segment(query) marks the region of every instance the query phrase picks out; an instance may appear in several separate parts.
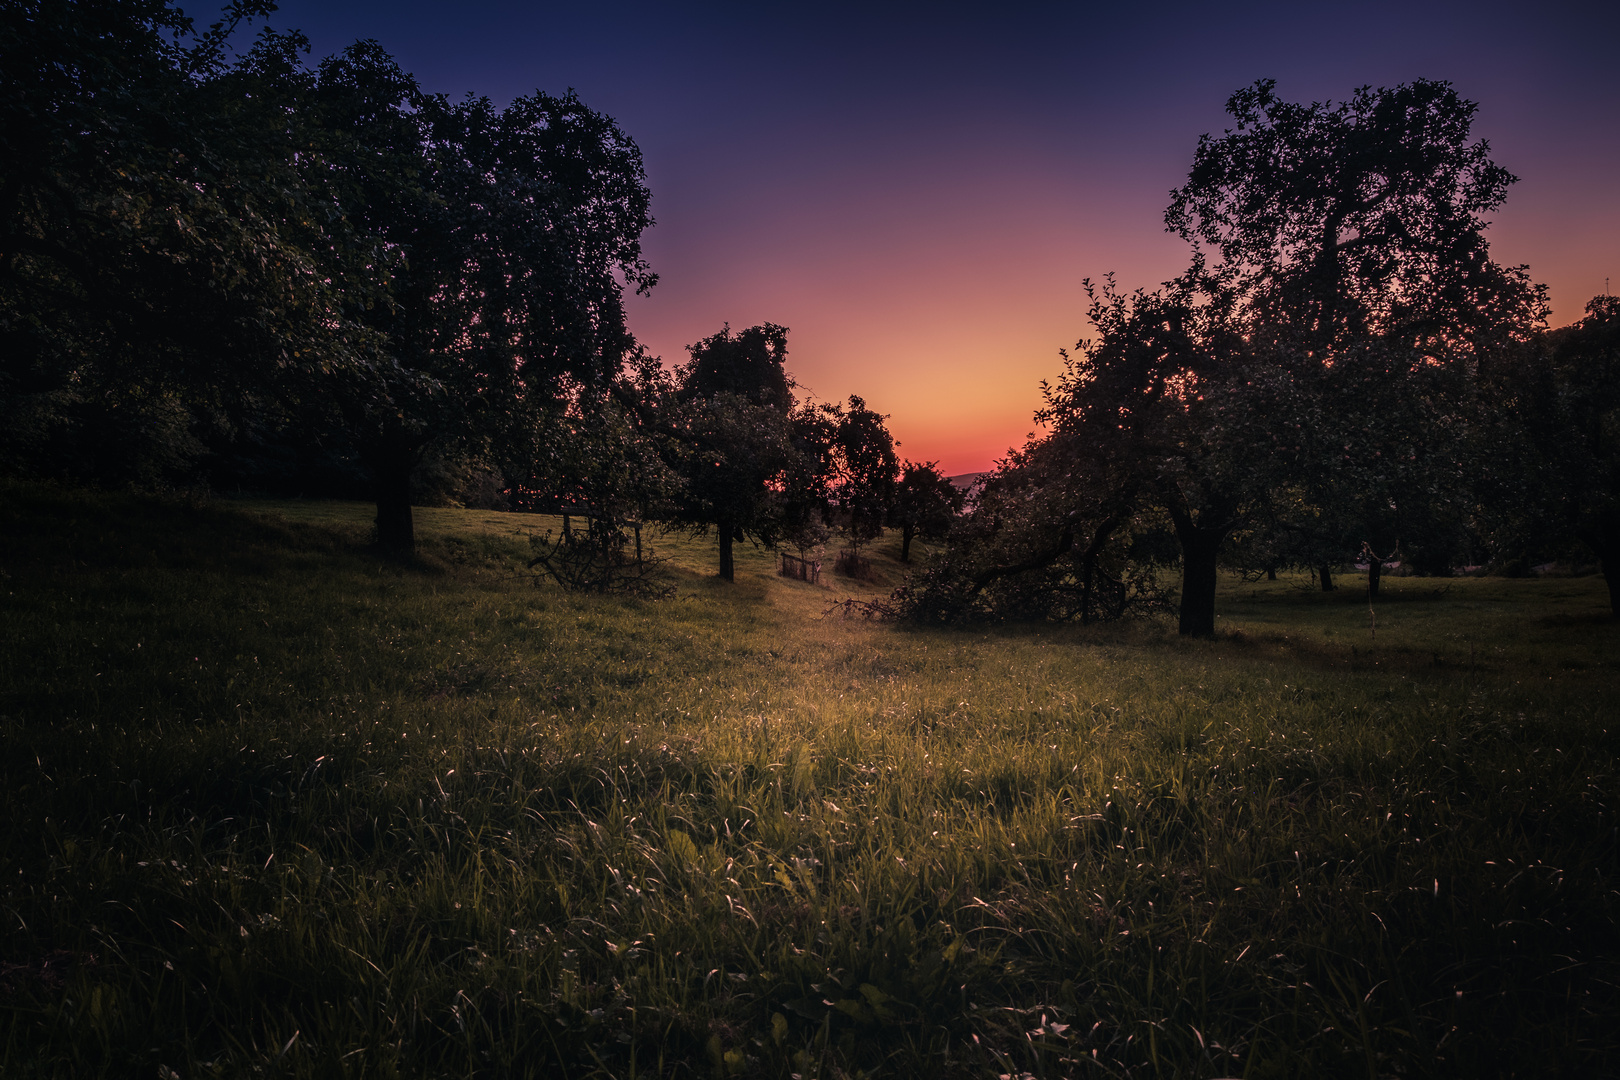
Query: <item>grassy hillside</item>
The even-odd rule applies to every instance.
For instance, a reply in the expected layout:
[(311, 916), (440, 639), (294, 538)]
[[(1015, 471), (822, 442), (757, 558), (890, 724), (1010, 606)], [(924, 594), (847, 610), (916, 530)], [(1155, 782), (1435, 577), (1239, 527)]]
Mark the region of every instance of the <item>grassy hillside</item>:
[[(1620, 641), (1599, 580), (1385, 580), (1374, 636), (1364, 593), (1314, 594), (1300, 581), (1226, 585), (1219, 641), (1182, 642), (1170, 627), (913, 629), (821, 616), (832, 600), (873, 590), (777, 579), (769, 554), (740, 549), (735, 586), (714, 579), (712, 543), (656, 539), (678, 596), (662, 602), (565, 594), (524, 572), (528, 532), (556, 527), (550, 518), (443, 510), (420, 511), (421, 561), (403, 568), (366, 552), (370, 508), (343, 504), (175, 504), (13, 485), (0, 492), (0, 1076), (1229, 1076), (1606, 1075), (1620, 1070), (1616, 809)], [(888, 582), (904, 572), (878, 544)]]

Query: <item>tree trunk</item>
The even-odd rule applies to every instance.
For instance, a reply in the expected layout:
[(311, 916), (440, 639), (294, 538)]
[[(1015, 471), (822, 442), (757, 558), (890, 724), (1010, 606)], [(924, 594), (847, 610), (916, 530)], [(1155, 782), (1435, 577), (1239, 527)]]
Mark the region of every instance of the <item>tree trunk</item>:
[(1214, 611), (1217, 582), (1217, 559), (1224, 533), (1195, 527), (1177, 529), (1182, 548), (1183, 576), (1180, 607), (1179, 632), (1181, 636), (1211, 637), (1215, 634)]
[(1369, 557), (1367, 584), (1369, 598), (1374, 599), (1378, 598), (1381, 575), (1381, 559), (1374, 553)]
[(1165, 501), (1165, 508), (1172, 520), (1182, 551), (1183, 575), (1179, 625), (1181, 636), (1212, 637), (1215, 632), (1215, 602), (1219, 551), (1223, 542), (1237, 523), (1234, 504), (1218, 497), (1196, 514), (1178, 495)]
[(372, 468), (377, 509), (376, 520), (377, 548), (383, 552), (397, 557), (408, 557), (414, 554), (414, 531), (410, 493), (410, 476), (412, 469), (409, 455), (397, 455), (377, 464)]
[(915, 526), (911, 524), (906, 524), (902, 526), (902, 562), (909, 562), (909, 551), (915, 531)]
[(733, 539), (735, 530), (734, 524), (729, 519), (718, 523), (719, 533), (719, 576), (726, 581), (734, 581)]
[(1082, 579), (1082, 591), (1081, 598), (1082, 602), (1081, 619), (1082, 625), (1089, 625), (1093, 620), (1093, 590), (1095, 579), (1095, 557), (1088, 557), (1083, 559)]
[(1620, 556), (1612, 552), (1602, 557), (1600, 563), (1604, 577), (1608, 587), (1611, 606), (1611, 617), (1620, 621)]
[(1318, 570), (1322, 592), (1332, 592), (1335, 588), (1332, 578), (1331, 568), (1329, 564), (1324, 563), (1319, 566)]
[(384, 422), (381, 427), (372, 429), (357, 447), (360, 458), (371, 478), (377, 510), (375, 521), (377, 550), (390, 556), (408, 558), (414, 554), (415, 544), (410, 485), (411, 474), (420, 459), (421, 443), (409, 435), (399, 424)]
[(1609, 513), (1578, 532), (1579, 537), (1597, 555), (1600, 567), (1609, 591), (1612, 618), (1620, 621), (1620, 513)]
[(1267, 580), (1273, 582), (1277, 580), (1276, 571), (1276, 567), (1266, 567)]

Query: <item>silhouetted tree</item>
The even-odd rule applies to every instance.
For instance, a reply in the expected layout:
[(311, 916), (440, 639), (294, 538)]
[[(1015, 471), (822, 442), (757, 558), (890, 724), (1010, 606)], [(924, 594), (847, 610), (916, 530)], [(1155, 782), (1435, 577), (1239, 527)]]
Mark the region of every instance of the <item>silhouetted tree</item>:
[(498, 110), (487, 99), (430, 97), (374, 43), (363, 42), (309, 70), (302, 36), (266, 32), (236, 65), (224, 63), (224, 43), (239, 24), (274, 9), (263, 0), (238, 0), (218, 25), (199, 33), (177, 8), (152, 0), (45, 3), (26, 0), (0, 13), (0, 406), (8, 419), (7, 461), (80, 450), (100, 439), (116, 469), (146, 458), (179, 461), (196, 451), (199, 424), (227, 425), (252, 410), (276, 415), (270, 426), (341, 433), (371, 474), (378, 503), (378, 543), (397, 552), (412, 549), (410, 473), (427, 449), (525, 475), (536, 431), (605, 386), (634, 345), (622, 319), (622, 289), (646, 290), (656, 281), (641, 258), (638, 237), (651, 221), (638, 149), (612, 122), (569, 96), (525, 96)]
[(1530, 282), (1524, 267), (1503, 268), (1491, 260), (1484, 236), (1487, 215), (1500, 205), (1515, 177), (1490, 160), (1485, 140), (1468, 141), (1476, 104), (1460, 98), (1448, 83), (1422, 80), (1388, 89), (1359, 88), (1347, 102), (1303, 105), (1279, 100), (1272, 80), (1262, 80), (1230, 97), (1226, 107), (1236, 125), (1220, 137), (1202, 136), (1187, 183), (1172, 193), (1166, 224), (1190, 242), (1215, 247), (1222, 260), (1207, 272), (1238, 294), (1251, 329), (1325, 359), (1334, 348), (1377, 337), (1389, 346), (1417, 348), (1439, 361), (1476, 353), (1509, 335), (1523, 335), (1542, 308), (1542, 290)]
[[(1230, 296), (1250, 349), (1295, 379), (1301, 414), (1279, 416), (1274, 436), (1291, 459), (1293, 521), (1279, 521), (1296, 542), (1309, 539), (1323, 568), (1365, 545), (1386, 555), (1400, 542), (1442, 563), (1443, 536), (1457, 534), (1467, 491), (1464, 432), (1472, 404), (1472, 380), (1482, 364), (1527, 340), (1545, 318), (1544, 288), (1531, 283), (1524, 267), (1505, 268), (1491, 260), (1483, 229), (1515, 178), (1490, 160), (1486, 141), (1469, 139), (1475, 104), (1459, 97), (1449, 84), (1422, 80), (1388, 89), (1358, 89), (1347, 102), (1299, 104), (1279, 100), (1269, 79), (1234, 94), (1226, 106), (1236, 125), (1219, 137), (1203, 136), (1187, 183), (1174, 193), (1165, 222), (1190, 242), (1215, 247), (1221, 259), (1207, 270), (1196, 264), (1201, 289)], [(1369, 562), (1369, 589), (1377, 591), (1379, 559)]]
[(836, 477), (838, 428), (844, 412), (838, 405), (827, 403), (806, 402), (795, 406), (789, 418), (789, 437), (793, 452), (775, 493), (783, 538), (794, 545), (803, 557), (811, 550), (823, 546), (832, 536), (832, 486)]
[(840, 410), (834, 434), (833, 493), (845, 518), (844, 528), (856, 553), (861, 544), (880, 536), (885, 520), (893, 505), (900, 468), (893, 439), (883, 423), (887, 417), (868, 409), (862, 398), (852, 395), (846, 407)]
[(719, 540), (719, 576), (734, 581), (733, 543), (750, 537), (767, 545), (774, 543), (783, 528), (778, 491), (783, 475), (793, 469), (796, 457), (789, 420), (793, 405), (792, 384), (785, 370), (787, 328), (765, 323), (733, 334), (728, 328), (689, 347), (690, 359), (677, 374), (673, 431), (685, 485), (671, 518), (702, 535), (713, 527)]
[(938, 471), (937, 462), (918, 463), (907, 460), (903, 464), (889, 518), (890, 524), (901, 529), (902, 541), (901, 561), (909, 562), (910, 547), (915, 538), (944, 539), (962, 511), (966, 494)]
[(721, 394), (729, 394), (759, 405), (770, 407), (785, 415), (794, 407), (793, 384), (785, 368), (788, 328), (766, 323), (733, 333), (727, 323), (719, 333), (688, 347), (690, 359), (681, 372), (682, 392), (689, 397), (710, 397)]
[(904, 594), (904, 609), (912, 618), (932, 622), (1018, 618), (1094, 621), (1111, 619), (1163, 604), (1150, 566), (1132, 558), (1133, 535), (1141, 525), (1140, 475), (1134, 463), (1095, 457), (1089, 468), (1075, 468), (1081, 436), (1071, 431), (1048, 435), (1014, 451), (978, 481), (971, 508), (950, 530), (948, 543)]
[[(354, 367), (368, 355), (370, 337), (350, 318), (326, 248), (339, 219), (330, 202), (303, 182), (294, 159), (301, 144), (277, 101), (245, 90), (265, 83), (252, 56), (233, 67), (225, 63), (224, 43), (238, 27), (274, 9), (263, 0), (238, 0), (206, 31), (163, 0), (21, 1), (0, 7), (0, 412), (7, 465), (28, 471), (73, 473), (111, 480), (156, 480), (184, 472), (201, 449), (197, 429), (243, 412), (243, 403), (299, 378)], [(357, 281), (351, 299), (356, 308), (378, 296), (371, 281)]]
[(414, 546), (408, 479), (425, 448), (437, 440), (478, 446), (509, 475), (522, 475), (535, 428), (555, 416), (560, 402), (605, 388), (634, 346), (623, 320), (622, 290), (646, 291), (657, 281), (641, 257), (639, 234), (652, 223), (639, 150), (611, 120), (585, 107), (572, 93), (559, 98), (538, 92), (498, 109), (485, 97), (455, 102), (427, 95), (374, 43), (362, 42), (321, 64), (313, 96), (327, 144), (316, 168), (342, 208), (379, 250), (393, 256), (388, 300), (355, 315), (384, 338), (381, 361), (335, 386), (345, 423), (376, 483), (379, 546), (404, 553)]
[(1487, 389), (1491, 423), (1486, 427), (1479, 462), (1483, 477), (1483, 496), (1501, 555), (1512, 557), (1545, 551), (1578, 539), (1597, 556), (1608, 587), (1612, 613), (1620, 619), (1620, 297), (1594, 296), (1581, 321), (1550, 332), (1515, 358), (1517, 363), (1500, 365), (1491, 371)]
[(1276, 485), (1280, 460), (1271, 437), (1274, 425), (1295, 412), (1295, 385), (1288, 373), (1251, 349), (1218, 296), (1200, 295), (1191, 274), (1158, 291), (1121, 295), (1110, 283), (1093, 291), (1089, 316), (1099, 335), (1065, 358), (1065, 372), (1055, 385), (1046, 388), (1047, 405), (1038, 415), (1062, 441), (1072, 470), (1108, 477), (1115, 494), (1100, 501), (1121, 507), (1104, 520), (1122, 523), (1145, 502), (1157, 504), (1169, 518), (1181, 550), (1180, 633), (1204, 637), (1214, 632), (1214, 604), (1221, 548), (1233, 531), (1256, 517), (1265, 494)]

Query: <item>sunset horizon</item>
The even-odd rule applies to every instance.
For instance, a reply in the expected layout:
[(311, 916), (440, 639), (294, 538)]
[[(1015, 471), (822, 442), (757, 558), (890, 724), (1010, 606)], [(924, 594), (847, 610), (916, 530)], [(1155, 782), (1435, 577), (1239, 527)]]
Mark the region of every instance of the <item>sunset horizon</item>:
[(5, 0), (0, 3), (0, 956), (0, 1076), (658, 1078), (1620, 1077), (1620, 295), (1620, 110), (1611, 105), (1620, 5), (1396, 2), (1361, 5), (819, 4), (382, 0)]
[(993, 13), (972, 8), (825, 8), (818, 16), (713, 4), (678, 15), (646, 4), (600, 13), (494, 3), (451, 10), (430, 5), (322, 4), (286, 2), (271, 23), (310, 34), (315, 58), (374, 37), (433, 91), (506, 99), (535, 90), (577, 89), (586, 103), (613, 116), (643, 150), (656, 225), (642, 239), (659, 283), (648, 296), (626, 297), (627, 323), (641, 343), (671, 366), (686, 361), (685, 347), (720, 329), (770, 322), (790, 328), (788, 370), (816, 400), (839, 401), (857, 393), (887, 416), (905, 455), (955, 473), (987, 470), (1031, 431), (1041, 383), (1061, 374), (1059, 351), (1090, 335), (1081, 280), (1114, 273), (1122, 289), (1153, 288), (1186, 269), (1187, 247), (1162, 222), (1170, 190), (1184, 180), (1199, 137), (1227, 127), (1226, 97), (1259, 78), (1274, 78), (1288, 100), (1344, 100), (1355, 88), (1444, 79), (1479, 107), (1474, 129), (1518, 179), (1488, 234), (1494, 258), (1549, 284), (1553, 326), (1572, 323), (1620, 266), (1620, 206), (1612, 196), (1620, 162), (1620, 123), (1605, 105), (1599, 28), (1616, 21), (1601, 5), (1531, 11), (1507, 6), (1385, 5), (1361, 9), (1359, 26), (1400, 26), (1401, 33), (1357, 34), (1350, 16), (1267, 5), (1217, 19), (1193, 4), (1147, 14), (1069, 4), (1030, 4)]

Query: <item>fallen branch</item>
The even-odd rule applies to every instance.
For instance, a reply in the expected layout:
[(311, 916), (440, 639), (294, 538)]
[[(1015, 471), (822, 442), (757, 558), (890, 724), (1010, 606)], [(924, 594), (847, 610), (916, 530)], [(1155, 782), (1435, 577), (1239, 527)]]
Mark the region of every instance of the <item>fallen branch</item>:
[(824, 619), (835, 612), (840, 612), (844, 619), (858, 617), (868, 621), (895, 621), (901, 617), (901, 609), (892, 593), (888, 599), (876, 598), (869, 600), (861, 600), (850, 598), (832, 603), (820, 616)]

